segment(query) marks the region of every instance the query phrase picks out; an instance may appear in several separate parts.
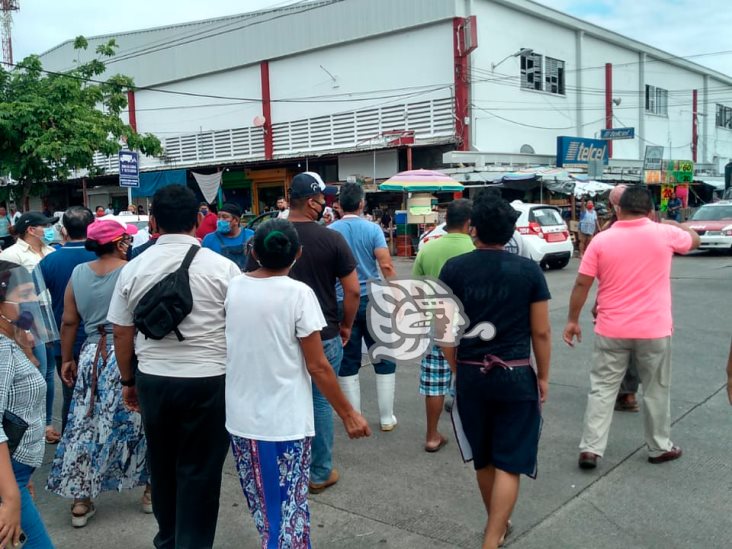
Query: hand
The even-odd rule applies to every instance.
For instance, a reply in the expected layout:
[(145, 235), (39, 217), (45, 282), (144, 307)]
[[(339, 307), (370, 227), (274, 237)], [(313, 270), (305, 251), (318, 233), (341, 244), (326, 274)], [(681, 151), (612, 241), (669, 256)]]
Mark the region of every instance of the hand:
[(65, 385), (69, 387), (74, 387), (77, 376), (77, 366), (74, 360), (62, 362), (61, 371), (61, 378)]
[(22, 531), (21, 526), (21, 513), (20, 496), (18, 492), (17, 497), (8, 498), (4, 498), (0, 504), (0, 547), (9, 548), (19, 545)]
[(345, 416), (342, 420), (349, 438), (353, 439), (371, 436), (371, 430), (365, 418), (359, 413), (353, 410)]
[(596, 322), (597, 317), (598, 313), (598, 308), (597, 303), (595, 303), (591, 310), (591, 313), (593, 318), (593, 322)]
[(582, 334), (580, 326), (577, 322), (567, 322), (563, 334), (563, 339), (567, 345), (574, 348), (574, 338), (576, 337), (577, 342), (581, 343), (582, 338)]
[(347, 327), (341, 323), (339, 331), (342, 343), (342, 346), (345, 347), (350, 339), (352, 330), (351, 327)]
[(549, 390), (548, 381), (546, 380), (539, 379), (538, 382), (540, 401), (543, 405), (546, 402), (548, 395)]
[(137, 412), (139, 413), (140, 411), (139, 403), (136, 391), (136, 387), (132, 386), (133, 387), (122, 387), (122, 396), (125, 407), (128, 411)]

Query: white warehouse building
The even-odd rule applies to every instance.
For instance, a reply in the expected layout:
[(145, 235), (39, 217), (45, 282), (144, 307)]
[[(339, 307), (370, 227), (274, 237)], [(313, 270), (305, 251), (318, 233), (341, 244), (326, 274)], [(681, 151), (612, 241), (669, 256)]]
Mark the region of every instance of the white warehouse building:
[[(665, 158), (694, 160), (698, 173), (717, 175), (732, 158), (732, 78), (529, 0), (315, 0), (288, 7), (183, 24), (89, 38), (89, 47), (80, 60), (90, 59), (96, 47), (114, 37), (120, 49), (108, 64), (108, 74), (123, 73), (135, 79), (125, 120), (139, 131), (158, 135), (166, 151), (158, 158), (144, 158), (141, 164), (147, 182), (158, 181), (161, 172), (192, 170), (205, 174), (224, 169), (223, 187), (253, 215), (272, 205), (298, 170), (318, 169), (328, 181), (344, 181), (351, 176), (381, 180), (407, 168), (439, 168), (458, 163), (548, 165), (557, 163), (557, 137), (598, 138), (603, 128), (634, 128), (634, 139), (608, 142), (609, 167), (640, 169), (647, 145), (663, 145)], [(70, 39), (40, 56), (46, 70), (70, 70), (79, 55)], [(101, 182), (112, 183), (118, 159), (97, 157), (110, 175)]]

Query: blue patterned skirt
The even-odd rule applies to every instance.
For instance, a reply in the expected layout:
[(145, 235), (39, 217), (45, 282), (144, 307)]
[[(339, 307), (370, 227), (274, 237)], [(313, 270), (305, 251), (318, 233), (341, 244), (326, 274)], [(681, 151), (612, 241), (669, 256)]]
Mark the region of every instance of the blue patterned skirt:
[(311, 438), (291, 441), (267, 442), (232, 436), (232, 448), (243, 491), (260, 536), (262, 549), (310, 549), (310, 520), (307, 500), (311, 457)]
[[(112, 345), (107, 345), (107, 359), (105, 364), (101, 356), (97, 356), (97, 344), (87, 341), (81, 351), (78, 367), (78, 373), (69, 412), (67, 425), (56, 451), (46, 487), (60, 496), (72, 498), (96, 498), (101, 491), (120, 491), (143, 485), (149, 481), (146, 463), (147, 446), (140, 413), (126, 411), (122, 399), (122, 386)], [(97, 361), (96, 373), (93, 365), (96, 357)]]

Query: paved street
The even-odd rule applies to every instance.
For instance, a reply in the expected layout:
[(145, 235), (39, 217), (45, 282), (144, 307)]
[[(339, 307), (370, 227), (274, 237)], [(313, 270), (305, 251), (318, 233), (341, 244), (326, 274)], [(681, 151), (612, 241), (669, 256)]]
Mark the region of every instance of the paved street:
[[(540, 450), (538, 480), (523, 479), (521, 495), (513, 519), (516, 528), (507, 546), (517, 549), (550, 548), (725, 548), (730, 546), (732, 497), (732, 411), (724, 391), (724, 370), (732, 329), (729, 300), (732, 293), (732, 256), (698, 255), (674, 259), (673, 285), (675, 318), (673, 398), (674, 441), (685, 449), (682, 460), (661, 465), (648, 465), (642, 443), (642, 414), (615, 414), (607, 454), (596, 471), (583, 472), (575, 464), (587, 389), (592, 340), (589, 311), (583, 314), (585, 341), (572, 351), (560, 341), (569, 297), (578, 262), (574, 259), (565, 270), (546, 273), (553, 296), (551, 307), (554, 345), (550, 389)], [(422, 452), (424, 422), (423, 403), (417, 392), (418, 369), (403, 367), (398, 373), (396, 413), (400, 424), (392, 433), (379, 433), (373, 371), (363, 371), (362, 394), (364, 413), (375, 431), (371, 440), (347, 441), (342, 429), (337, 430), (335, 461), (342, 475), (339, 485), (311, 499), (313, 546), (332, 549), (378, 547), (409, 548), (479, 547), (486, 517), (470, 465), (462, 464), (447, 416), (442, 417), (442, 431), (450, 436), (450, 443), (436, 455)], [(70, 525), (69, 503), (43, 489), (54, 447), (48, 447), (45, 464), (35, 475), (40, 510), (58, 548), (150, 548), (156, 521), (140, 512), (138, 502), (142, 492), (103, 495), (97, 502), (97, 514), (84, 529), (75, 531)], [(225, 467), (216, 547), (257, 548), (257, 537), (230, 458)], [(399, 273), (408, 274), (410, 263), (400, 259)]]

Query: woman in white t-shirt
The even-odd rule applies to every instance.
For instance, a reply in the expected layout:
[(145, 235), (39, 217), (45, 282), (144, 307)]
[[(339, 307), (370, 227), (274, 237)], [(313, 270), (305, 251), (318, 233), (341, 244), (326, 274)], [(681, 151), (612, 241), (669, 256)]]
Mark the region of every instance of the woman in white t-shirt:
[[(260, 535), (262, 547), (309, 547), (310, 531), (307, 499), (311, 453), (311, 438), (315, 435), (311, 378), (342, 420), (350, 439), (371, 435), (367, 422), (350, 404), (340, 389), (334, 371), (323, 353), (320, 332), (326, 323), (314, 292), (307, 285), (288, 277), (289, 270), (301, 253), (299, 238), (291, 222), (277, 218), (261, 225), (253, 238), (253, 256), (261, 268), (234, 278), (230, 283), (225, 304), (226, 310), (227, 368), (226, 373), (226, 427), (231, 435), (233, 452), (244, 494)], [(272, 494), (279, 494), (279, 500), (273, 500)]]

